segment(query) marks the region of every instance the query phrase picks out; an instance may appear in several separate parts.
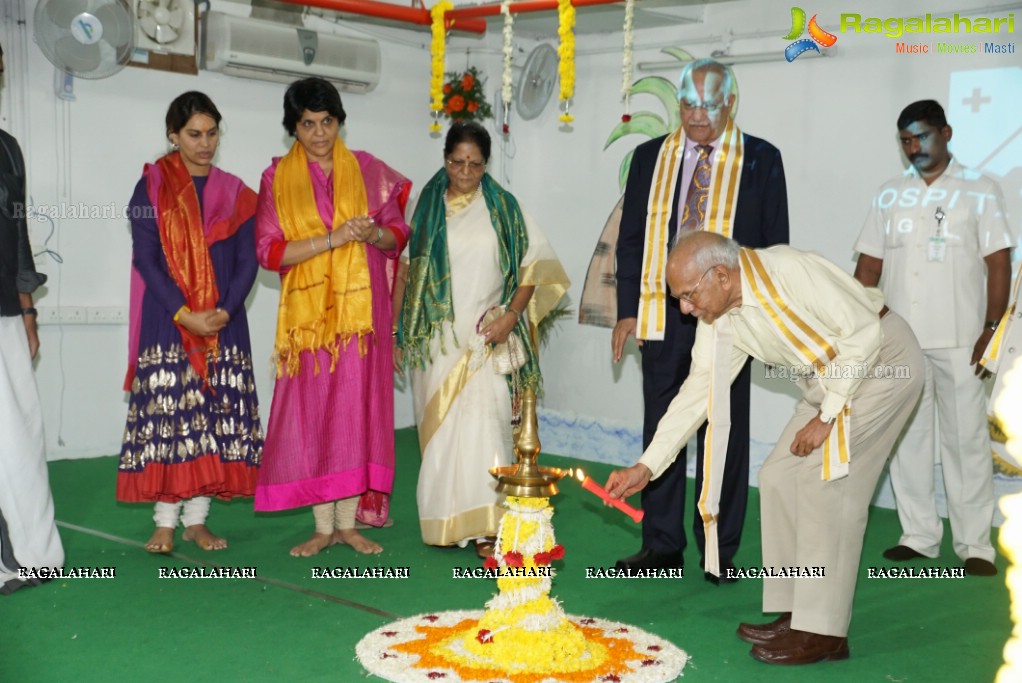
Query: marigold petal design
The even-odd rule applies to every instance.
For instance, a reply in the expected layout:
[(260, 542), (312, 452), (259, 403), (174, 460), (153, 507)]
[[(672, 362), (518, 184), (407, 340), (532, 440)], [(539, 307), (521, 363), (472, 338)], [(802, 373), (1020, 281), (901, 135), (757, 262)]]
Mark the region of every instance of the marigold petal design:
[[(669, 643), (639, 629), (629, 628), (627, 636), (617, 635), (624, 624), (592, 618), (569, 617), (570, 623), (582, 633), (593, 652), (601, 650), (607, 654), (597, 663), (591, 657), (571, 663), (570, 670), (542, 671), (514, 670), (511, 663), (482, 661), (466, 652), (459, 644), (467, 638), (474, 642), (483, 635), (478, 623), (483, 612), (440, 612), (438, 624), (426, 621), (423, 616), (408, 618), (389, 625), (384, 629), (400, 631), (401, 637), (394, 639), (380, 639), (383, 628), (369, 634), (355, 648), (359, 659), (370, 672), (387, 680), (402, 682), (434, 677), (457, 683), (487, 683), (496, 679), (515, 683), (591, 683), (595, 681), (614, 683), (666, 682), (676, 680), (687, 660), (687, 655)], [(653, 660), (646, 653), (652, 644), (663, 648), (664, 654)], [(398, 658), (383, 658), (376, 653), (380, 650), (395, 654)], [(516, 654), (516, 660), (527, 658), (528, 652)], [(592, 626), (582, 626), (581, 621), (592, 621)], [(484, 635), (492, 639), (493, 632)]]

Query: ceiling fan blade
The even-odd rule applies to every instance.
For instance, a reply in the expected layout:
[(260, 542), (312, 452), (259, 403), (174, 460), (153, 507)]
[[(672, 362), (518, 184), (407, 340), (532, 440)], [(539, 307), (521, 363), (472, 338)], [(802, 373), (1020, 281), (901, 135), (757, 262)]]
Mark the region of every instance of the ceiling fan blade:
[(139, 22), (144, 33), (150, 38), (155, 39), (158, 26), (157, 22), (150, 16), (140, 17)]
[(72, 36), (65, 36), (55, 41), (54, 50), (58, 58), (65, 66), (67, 70), (75, 72), (90, 72), (97, 68), (101, 61), (101, 51), (98, 44), (86, 45), (81, 44)]
[(156, 3), (151, 0), (138, 0), (137, 4), (136, 13), (137, 16), (148, 16), (153, 14), (157, 8)]
[(57, 26), (65, 30), (69, 28), (75, 17), (83, 11), (85, 8), (77, 3), (57, 0), (51, 0), (46, 6), (46, 12), (51, 21)]
[(557, 73), (558, 61), (556, 54), (552, 52), (543, 52), (537, 73), (541, 74), (540, 78), (543, 80), (553, 80), (553, 75)]
[(180, 29), (182, 25), (184, 17), (184, 11), (179, 8), (174, 8), (170, 13), (167, 22), (169, 25), (176, 29)]
[(122, 11), (119, 5), (110, 4), (100, 7), (95, 11), (95, 15), (102, 24), (103, 28), (103, 39), (113, 46), (118, 47), (129, 44), (132, 36), (130, 17), (126, 12)]
[(161, 24), (156, 27), (155, 40), (161, 44), (166, 44), (175, 41), (180, 35), (171, 25)]

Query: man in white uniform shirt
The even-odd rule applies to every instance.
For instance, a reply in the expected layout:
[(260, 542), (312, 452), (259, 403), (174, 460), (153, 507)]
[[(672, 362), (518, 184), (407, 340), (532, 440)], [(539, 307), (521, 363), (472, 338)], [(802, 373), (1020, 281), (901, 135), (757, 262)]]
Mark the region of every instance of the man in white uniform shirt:
[(898, 543), (882, 554), (891, 561), (938, 557), (944, 528), (934, 500), (934, 435), (939, 424), (940, 457), (955, 553), (962, 559), (968, 574), (989, 576), (997, 573), (990, 536), (994, 504), (993, 474), (982, 367), (978, 363), (1008, 305), (1010, 281), (1010, 251), (1013, 241), (1006, 221), (1001, 191), (993, 180), (956, 162), (947, 149), (953, 133), (940, 104), (927, 99), (906, 106), (897, 120), (901, 148), (911, 165), (903, 174), (885, 183), (878, 191), (856, 246), (860, 255), (854, 276), (866, 286), (880, 286), (890, 307), (907, 320), (925, 353), (926, 373), (922, 398), (889, 469), (903, 533)]
[(709, 416), (707, 455), (703, 467), (709, 479), (699, 502), (709, 539), (719, 510), (719, 480), (727, 447), (728, 386), (750, 356), (800, 375), (803, 397), (759, 473), (764, 568), (772, 577), (763, 580), (763, 612), (781, 612), (781, 617), (767, 624), (740, 624), (737, 635), (754, 646), (750, 655), (769, 664), (803, 664), (849, 657), (847, 635), (869, 505), (886, 461), (917, 400), (922, 386), (922, 354), (905, 320), (886, 310), (880, 290), (864, 287), (838, 267), (819, 256), (781, 245), (754, 251), (714, 233), (694, 232), (682, 235), (667, 262), (667, 281), (683, 312), (699, 318), (690, 373), (659, 424), (654, 438), (635, 466), (610, 473), (606, 489), (619, 499), (641, 490), (666, 470), (683, 444)]

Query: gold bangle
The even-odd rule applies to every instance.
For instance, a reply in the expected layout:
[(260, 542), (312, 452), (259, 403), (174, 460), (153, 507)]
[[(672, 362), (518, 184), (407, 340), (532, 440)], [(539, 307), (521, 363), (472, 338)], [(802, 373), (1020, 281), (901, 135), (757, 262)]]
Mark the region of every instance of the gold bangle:
[(191, 312), (189, 307), (186, 305), (182, 305), (174, 315), (173, 318), (173, 322), (179, 322), (181, 314), (187, 312)]
[(515, 314), (517, 319), (520, 319), (522, 315), (523, 314), (509, 305), (506, 308), (506, 310)]

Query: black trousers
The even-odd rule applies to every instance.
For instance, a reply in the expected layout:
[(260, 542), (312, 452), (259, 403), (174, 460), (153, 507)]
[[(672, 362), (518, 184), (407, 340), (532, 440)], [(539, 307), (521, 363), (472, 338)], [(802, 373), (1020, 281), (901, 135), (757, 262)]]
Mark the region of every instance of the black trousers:
[[(649, 446), (658, 424), (690, 371), (692, 347), (695, 339), (696, 319), (680, 312), (677, 300), (669, 298), (664, 341), (645, 342), (641, 348), (644, 408), (643, 449)], [(719, 555), (722, 563), (732, 560), (739, 546), (747, 505), (749, 470), (749, 426), (751, 365), (748, 361), (731, 387), (731, 428), (722, 485), (718, 526)], [(687, 449), (683, 447), (674, 463), (658, 478), (652, 481), (640, 494), (645, 514), (642, 524), (643, 548), (662, 554), (683, 551), (686, 546), (685, 524)], [(693, 530), (700, 554), (704, 554), (705, 541), (703, 524), (698, 511), (698, 496), (692, 501)], [(698, 456), (696, 470), (695, 490), (698, 494), (702, 485), (702, 462), (706, 424), (698, 430)]]

